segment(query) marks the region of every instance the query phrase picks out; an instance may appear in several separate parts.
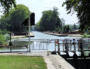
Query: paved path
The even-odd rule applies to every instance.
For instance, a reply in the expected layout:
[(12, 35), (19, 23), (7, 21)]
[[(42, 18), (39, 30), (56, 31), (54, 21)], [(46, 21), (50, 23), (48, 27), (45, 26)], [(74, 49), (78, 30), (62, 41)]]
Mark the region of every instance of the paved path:
[(58, 55), (49, 55), (51, 56), (46, 56), (44, 57), (45, 61), (47, 64), (48, 69), (75, 69), (73, 66), (68, 63), (68, 62)]
[(24, 53), (20, 52), (16, 53), (0, 53), (0, 55), (9, 56), (7, 55), (19, 56), (44, 56), (42, 57), (47, 56), (47, 51), (39, 51), (41, 52), (37, 51), (36, 52)]
[(47, 69), (56, 69), (54, 65), (53, 67), (52, 61), (48, 58), (50, 57), (45, 56), (44, 59), (47, 65)]

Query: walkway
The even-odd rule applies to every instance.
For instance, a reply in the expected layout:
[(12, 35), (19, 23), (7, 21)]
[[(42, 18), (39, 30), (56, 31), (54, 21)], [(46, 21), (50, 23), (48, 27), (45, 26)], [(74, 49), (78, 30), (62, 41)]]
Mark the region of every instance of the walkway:
[(44, 56), (42, 57), (47, 56), (47, 51), (34, 51), (36, 52), (32, 52), (28, 53), (30, 52), (26, 53), (28, 52), (24, 53), (23, 52), (11, 53), (0, 53), (0, 55), (7, 56), (13, 56), (11, 55), (16, 56)]
[(46, 56), (44, 57), (45, 61), (47, 64), (48, 69), (75, 69), (73, 66), (68, 63), (68, 62), (58, 55), (48, 55), (50, 56)]

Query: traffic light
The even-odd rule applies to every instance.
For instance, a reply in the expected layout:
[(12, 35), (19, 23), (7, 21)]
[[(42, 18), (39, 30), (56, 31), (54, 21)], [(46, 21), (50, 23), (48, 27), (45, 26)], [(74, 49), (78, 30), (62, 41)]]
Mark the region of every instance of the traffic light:
[(30, 20), (29, 18), (25, 19), (23, 23), (21, 23), (25, 26), (28, 26), (29, 24), (29, 19), (30, 21), (30, 26), (35, 25), (35, 13), (31, 13), (30, 16)]
[(35, 25), (35, 13), (31, 13), (30, 18), (30, 23), (31, 27), (33, 25)]

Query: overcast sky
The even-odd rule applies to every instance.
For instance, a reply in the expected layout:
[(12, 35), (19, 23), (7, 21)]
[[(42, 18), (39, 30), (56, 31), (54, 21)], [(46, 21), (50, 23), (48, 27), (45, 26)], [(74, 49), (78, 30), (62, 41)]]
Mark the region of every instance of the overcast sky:
[(62, 3), (66, 0), (16, 0), (16, 3), (19, 4), (23, 4), (28, 7), (31, 12), (35, 12), (35, 18), (36, 22), (35, 20), (36, 24), (40, 19), (42, 15), (42, 12), (46, 10), (51, 10), (54, 8), (52, 7), (57, 7), (58, 8), (59, 16), (59, 17), (64, 19), (65, 20), (65, 24), (73, 24), (78, 22), (78, 19), (75, 12), (74, 11), (75, 14), (70, 13), (72, 14), (67, 14), (67, 12), (65, 7), (66, 6), (62, 7)]

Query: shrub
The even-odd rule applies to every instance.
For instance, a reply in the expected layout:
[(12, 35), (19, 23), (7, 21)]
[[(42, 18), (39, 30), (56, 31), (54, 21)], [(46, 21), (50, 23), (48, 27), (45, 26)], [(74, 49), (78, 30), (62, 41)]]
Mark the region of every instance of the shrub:
[(90, 35), (89, 34), (85, 34), (84, 33), (83, 38), (90, 38)]
[(0, 44), (6, 44), (6, 39), (4, 35), (2, 34), (0, 34)]
[(4, 34), (2, 35), (9, 33), (9, 31), (5, 30), (0, 30), (0, 34)]

